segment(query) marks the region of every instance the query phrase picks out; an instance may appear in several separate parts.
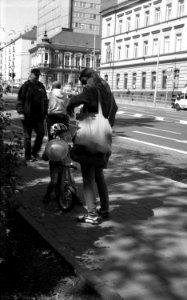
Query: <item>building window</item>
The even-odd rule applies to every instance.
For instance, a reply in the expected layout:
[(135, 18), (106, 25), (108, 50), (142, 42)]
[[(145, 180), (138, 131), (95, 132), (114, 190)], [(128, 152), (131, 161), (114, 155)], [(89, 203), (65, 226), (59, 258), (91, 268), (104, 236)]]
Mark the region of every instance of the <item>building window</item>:
[(54, 73), (53, 77), (54, 81), (57, 81), (58, 75), (57, 77), (57, 73)]
[(107, 36), (110, 36), (111, 26), (111, 24), (109, 23), (107, 23)]
[(167, 37), (164, 37), (164, 51), (162, 52), (167, 53), (169, 53), (170, 48), (169, 50), (170, 44), (170, 40), (169, 36), (165, 36)]
[(58, 65), (59, 63), (59, 59), (57, 58), (59, 58), (58, 54), (55, 53), (54, 56), (54, 65)]
[(112, 61), (111, 60), (111, 45), (109, 44), (107, 45), (106, 46), (106, 62)]
[(159, 23), (160, 21), (160, 7), (156, 7), (158, 8), (155, 8), (155, 23)]
[(47, 64), (48, 63), (48, 59), (49, 57), (48, 53), (45, 53), (44, 58), (44, 63)]
[(126, 26), (126, 30), (127, 32), (130, 31), (131, 23), (131, 17), (127, 17)]
[(104, 76), (104, 80), (108, 82), (108, 74), (105, 74)]
[(172, 11), (172, 7), (171, 3), (169, 4), (167, 4), (166, 7), (166, 20), (170, 20), (171, 18)]
[(138, 56), (138, 43), (134, 43), (134, 58), (137, 58)]
[(146, 27), (149, 26), (150, 22), (150, 12), (149, 11), (145, 11), (145, 19), (144, 23)]
[(137, 74), (135, 73), (133, 73), (132, 84), (132, 88), (135, 89), (136, 89), (136, 88)]
[(178, 89), (179, 85), (179, 70), (177, 69), (175, 70), (174, 71), (174, 88), (177, 89)]
[(118, 34), (122, 33), (122, 28), (123, 20), (121, 19), (119, 20), (118, 21)]
[(96, 68), (99, 68), (100, 66), (100, 56), (97, 56), (96, 59)]
[(64, 79), (66, 85), (68, 82), (69, 75), (66, 73), (65, 72)]
[(142, 75), (142, 89), (146, 89), (146, 72), (143, 72)]
[(116, 74), (116, 89), (119, 89), (120, 79), (120, 74)]
[(127, 89), (128, 85), (128, 74), (126, 72), (124, 75), (124, 89)]
[(176, 49), (175, 48), (176, 52), (183, 50), (182, 49), (182, 34), (177, 34), (176, 37), (176, 41), (175, 45)]
[(125, 58), (129, 58), (129, 45), (125, 45)]
[(153, 40), (153, 55), (158, 55), (158, 51), (159, 45), (158, 38), (157, 38)]
[(143, 44), (143, 56), (147, 56), (148, 54), (148, 41), (144, 41)]
[(155, 89), (156, 83), (156, 72), (152, 72), (151, 76), (152, 74), (151, 79), (151, 88), (154, 89)]
[(167, 85), (167, 76), (166, 71), (163, 71), (162, 74), (162, 88), (165, 89), (166, 89)]
[(75, 67), (78, 68), (80, 67), (80, 56), (76, 56), (75, 61)]
[(136, 14), (135, 19), (135, 29), (138, 29), (140, 25), (140, 14)]
[(86, 67), (90, 67), (90, 57), (86, 57)]
[(65, 67), (69, 67), (70, 65), (70, 56), (69, 55), (65, 55)]
[(184, 0), (179, 0), (178, 3), (178, 10), (177, 15), (178, 17), (182, 17), (184, 14)]
[(120, 60), (121, 58), (121, 46), (118, 46), (117, 49), (117, 59)]

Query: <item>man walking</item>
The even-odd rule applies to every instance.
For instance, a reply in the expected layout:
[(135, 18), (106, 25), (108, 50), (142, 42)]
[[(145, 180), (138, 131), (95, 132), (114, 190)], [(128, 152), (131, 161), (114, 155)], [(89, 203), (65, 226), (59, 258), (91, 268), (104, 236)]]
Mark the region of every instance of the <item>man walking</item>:
[[(27, 161), (32, 161), (37, 160), (38, 156), (38, 151), (39, 153), (41, 147), (45, 131), (44, 126), (44, 120), (47, 114), (48, 105), (48, 101), (46, 91), (44, 86), (39, 80), (40, 70), (36, 68), (31, 70), (30, 78), (22, 85), (18, 93), (17, 105), (16, 108), (22, 122), (24, 134), (25, 159)], [(31, 139), (33, 130), (35, 131), (36, 135), (35, 141), (33, 147), (31, 145)]]

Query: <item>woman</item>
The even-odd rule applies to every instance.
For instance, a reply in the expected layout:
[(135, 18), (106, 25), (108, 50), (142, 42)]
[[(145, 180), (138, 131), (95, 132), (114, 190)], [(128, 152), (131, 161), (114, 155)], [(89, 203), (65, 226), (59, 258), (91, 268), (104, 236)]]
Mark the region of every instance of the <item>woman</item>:
[[(113, 95), (108, 84), (102, 79), (98, 75), (93, 69), (85, 68), (81, 73), (79, 78), (84, 88), (82, 93), (71, 98), (69, 103), (67, 107), (67, 111), (69, 115), (71, 115), (75, 107), (83, 105), (82, 111), (90, 113), (98, 113), (98, 89), (99, 89), (101, 97), (100, 101), (104, 117), (108, 119), (111, 126), (113, 126), (116, 112), (117, 108)], [(86, 203), (88, 214), (79, 217), (76, 219), (80, 222), (95, 224), (99, 224), (99, 216), (103, 218), (109, 218), (109, 200), (108, 191), (103, 172), (105, 162), (103, 161), (103, 167), (96, 167), (94, 164), (94, 154), (93, 157), (93, 164), (85, 160), (85, 163), (81, 163), (81, 169), (83, 180), (83, 193)], [(96, 204), (96, 199), (94, 189), (95, 182), (96, 182), (100, 199), (100, 207), (97, 211)], [(85, 153), (85, 158), (87, 154), (86, 147), (82, 146), (81, 151)]]

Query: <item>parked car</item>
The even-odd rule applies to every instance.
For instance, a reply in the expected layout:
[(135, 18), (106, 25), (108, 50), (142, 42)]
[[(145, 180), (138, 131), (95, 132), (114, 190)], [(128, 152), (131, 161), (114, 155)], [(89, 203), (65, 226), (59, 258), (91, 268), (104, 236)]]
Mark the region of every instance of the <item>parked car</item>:
[(178, 95), (177, 95), (174, 103), (174, 107), (176, 110), (187, 109), (187, 93), (182, 93)]

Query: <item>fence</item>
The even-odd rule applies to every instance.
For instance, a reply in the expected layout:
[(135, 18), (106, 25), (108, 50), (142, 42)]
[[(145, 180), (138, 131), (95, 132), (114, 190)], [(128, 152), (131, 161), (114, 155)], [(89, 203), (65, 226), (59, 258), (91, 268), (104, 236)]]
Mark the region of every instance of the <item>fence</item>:
[(133, 104), (147, 106), (160, 106), (171, 107), (172, 103), (173, 102), (176, 95), (170, 92), (171, 93), (159, 93), (154, 102), (154, 93), (138, 93), (128, 92), (130, 93), (125, 92), (121, 92), (113, 91), (115, 97), (118, 102), (118, 103), (125, 104)]

